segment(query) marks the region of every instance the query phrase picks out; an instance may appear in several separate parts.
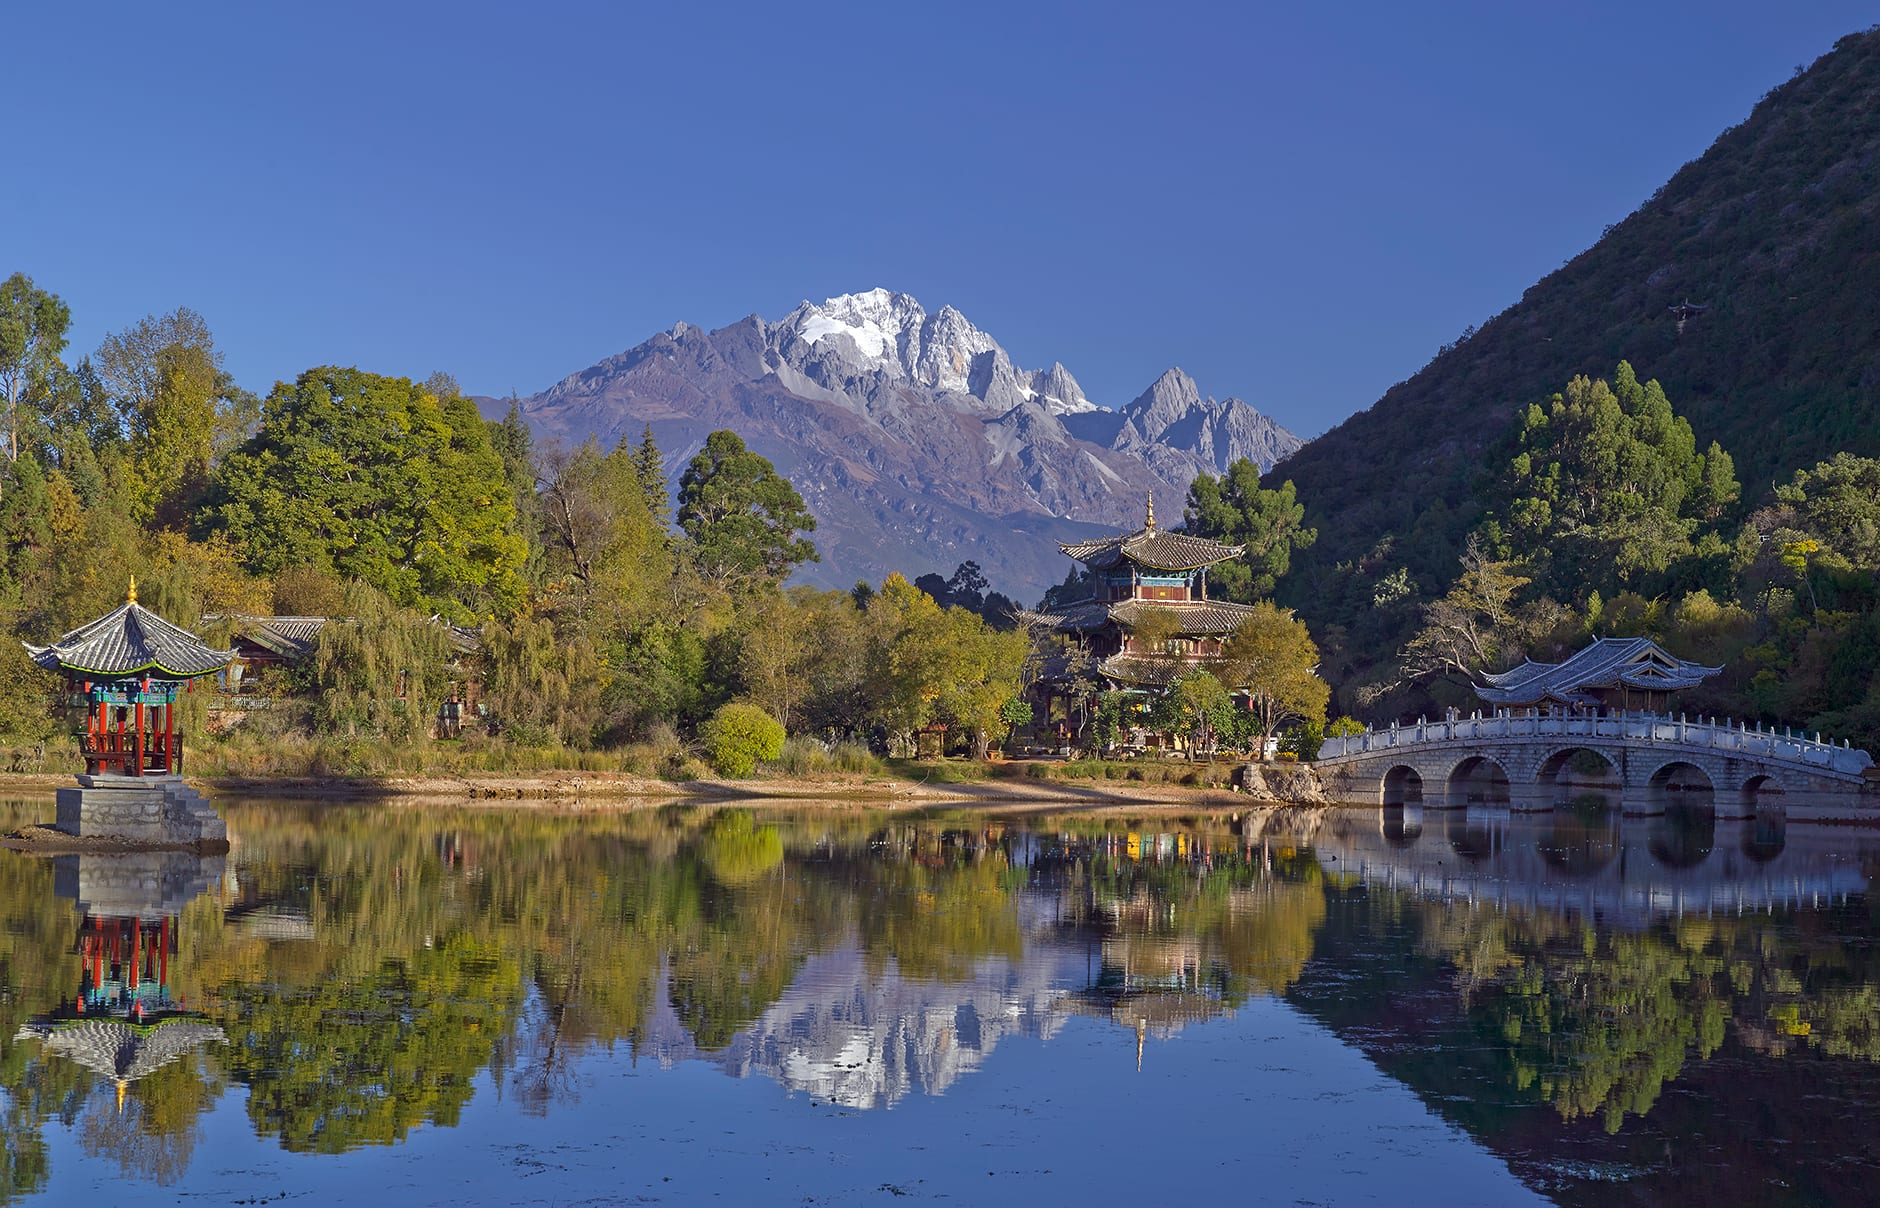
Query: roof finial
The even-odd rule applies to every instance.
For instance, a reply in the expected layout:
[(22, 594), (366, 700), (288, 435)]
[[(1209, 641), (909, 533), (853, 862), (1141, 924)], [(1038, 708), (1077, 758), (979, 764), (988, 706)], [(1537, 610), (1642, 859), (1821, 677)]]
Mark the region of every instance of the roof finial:
[(1153, 530), (1156, 526), (1154, 508), (1153, 490), (1149, 490), (1147, 500), (1146, 529)]
[(137, 603), (137, 589), (135, 575), (129, 576), (129, 584), (127, 592), (127, 603), (134, 605)]

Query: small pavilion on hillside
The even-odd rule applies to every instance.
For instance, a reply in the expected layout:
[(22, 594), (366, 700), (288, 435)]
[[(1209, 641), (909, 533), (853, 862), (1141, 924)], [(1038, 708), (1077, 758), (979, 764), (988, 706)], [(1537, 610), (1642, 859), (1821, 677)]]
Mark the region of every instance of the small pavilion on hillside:
[(1553, 712), (1601, 711), (1666, 711), (1671, 693), (1695, 687), (1723, 670), (1672, 656), (1649, 637), (1599, 639), (1559, 664), (1529, 661), (1504, 673), (1483, 675), (1487, 683), (1476, 688), (1482, 700), (1500, 709), (1532, 709)]
[(230, 662), (233, 652), (213, 650), (195, 636), (137, 604), (135, 579), (131, 581), (124, 605), (44, 646), (22, 643), (35, 664), (64, 676), (74, 705), (83, 705), (86, 722), (79, 741), (88, 776), (179, 776), (182, 771), (183, 741), (176, 725), (175, 706), (180, 693), (191, 690), (196, 679), (215, 674)]

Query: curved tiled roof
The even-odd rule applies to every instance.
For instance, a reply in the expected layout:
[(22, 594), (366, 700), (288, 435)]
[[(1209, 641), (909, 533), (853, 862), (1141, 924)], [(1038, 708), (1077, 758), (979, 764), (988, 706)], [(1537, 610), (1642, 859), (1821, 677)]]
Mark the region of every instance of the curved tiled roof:
[(1198, 665), (1179, 660), (1118, 653), (1098, 662), (1097, 670), (1101, 675), (1119, 682), (1164, 689), (1183, 673)]
[(1722, 667), (1709, 667), (1673, 656), (1647, 637), (1599, 639), (1559, 664), (1528, 661), (1506, 672), (1483, 674), (1489, 685), (1476, 688), (1479, 696), (1488, 703), (1508, 705), (1531, 704), (1551, 700), (1567, 703), (1591, 703), (1590, 690), (1624, 687), (1645, 691), (1669, 692), (1695, 687), (1708, 677), (1721, 673)]
[(188, 679), (217, 672), (230, 662), (233, 652), (213, 650), (195, 636), (132, 601), (42, 647), (22, 642), (32, 659), (44, 669), (71, 674), (104, 677), (128, 676), (154, 671), (171, 678)]
[(1129, 599), (1115, 603), (1110, 609), (1110, 616), (1125, 628), (1133, 628), (1146, 612), (1154, 610), (1174, 613), (1181, 620), (1180, 634), (1224, 635), (1236, 631), (1256, 610), (1251, 606), (1211, 600), (1164, 601)]
[(1239, 556), (1245, 551), (1245, 546), (1230, 546), (1205, 538), (1184, 533), (1168, 532), (1149, 527), (1132, 533), (1075, 543), (1059, 543), (1063, 552), (1095, 569), (1109, 569), (1125, 559), (1155, 570), (1180, 572), (1198, 569)]
[(1174, 613), (1181, 619), (1180, 633), (1184, 635), (1224, 635), (1233, 633), (1254, 610), (1251, 606), (1212, 600), (1158, 601), (1132, 598), (1114, 602), (1084, 600), (1043, 611), (1020, 613), (1023, 618), (1049, 624), (1060, 633), (1086, 633), (1094, 631), (1113, 621), (1125, 629), (1133, 628), (1147, 611), (1156, 610)]

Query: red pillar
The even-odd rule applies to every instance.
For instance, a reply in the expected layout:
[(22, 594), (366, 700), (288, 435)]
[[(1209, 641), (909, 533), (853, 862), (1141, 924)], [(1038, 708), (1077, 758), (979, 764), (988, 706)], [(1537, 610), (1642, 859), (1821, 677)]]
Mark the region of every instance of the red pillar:
[(167, 957), (170, 944), (170, 921), (167, 915), (162, 919), (161, 938), (161, 944), (159, 950), (159, 982), (167, 993)]
[(136, 990), (142, 979), (141, 974), (142, 947), (141, 942), (141, 919), (134, 919), (129, 921), (132, 929), (130, 971), (125, 981), (133, 998)]
[(142, 776), (144, 769), (146, 708), (141, 699), (134, 705), (134, 724), (135, 728), (134, 745), (134, 774)]

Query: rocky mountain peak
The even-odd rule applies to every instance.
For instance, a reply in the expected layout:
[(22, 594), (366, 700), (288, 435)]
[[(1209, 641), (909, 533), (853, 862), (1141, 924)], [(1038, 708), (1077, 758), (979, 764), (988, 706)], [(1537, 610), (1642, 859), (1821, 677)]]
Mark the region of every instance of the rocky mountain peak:
[(1239, 400), (1205, 400), (1188, 375), (1174, 368), (1118, 413), (1094, 405), (1062, 363), (1040, 370), (1017, 369), (1000, 344), (951, 305), (930, 313), (909, 294), (876, 289), (802, 304), (773, 325), (754, 315), (709, 333), (684, 322), (527, 400), (523, 412), (542, 436), (574, 443), (593, 437), (608, 445), (651, 424), (672, 465), (690, 457), (713, 427), (731, 427), (794, 481), (818, 519), (819, 581), (831, 587), (901, 572), (945, 571), (971, 557), (1005, 588), (1029, 598), (1064, 574), (1056, 541), (1091, 536), (1105, 526), (1136, 527), (1146, 491), (1178, 499), (1199, 471), (1217, 472), (1242, 455), (1265, 467), (1298, 446), (1297, 439)]
[(1157, 378), (1149, 388), (1123, 408), (1123, 414), (1147, 434), (1157, 434), (1205, 403), (1194, 380), (1178, 367), (1172, 367)]

